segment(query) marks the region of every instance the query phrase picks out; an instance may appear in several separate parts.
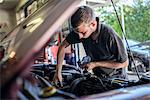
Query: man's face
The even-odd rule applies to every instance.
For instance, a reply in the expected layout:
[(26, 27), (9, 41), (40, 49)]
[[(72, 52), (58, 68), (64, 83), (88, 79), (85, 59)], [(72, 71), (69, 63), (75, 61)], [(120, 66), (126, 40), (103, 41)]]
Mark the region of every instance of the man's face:
[(94, 31), (94, 28), (91, 23), (81, 23), (75, 30), (74, 28), (74, 32), (76, 32), (79, 36), (80, 39), (84, 38), (88, 38)]

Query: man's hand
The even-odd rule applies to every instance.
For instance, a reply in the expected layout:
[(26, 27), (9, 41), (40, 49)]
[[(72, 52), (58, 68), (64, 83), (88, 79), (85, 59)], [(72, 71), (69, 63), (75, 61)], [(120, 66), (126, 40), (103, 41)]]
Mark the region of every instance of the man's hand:
[(58, 87), (63, 87), (62, 80), (62, 74), (57, 72), (54, 74), (54, 76), (53, 81), (55, 86), (56, 85)]
[(88, 71), (93, 70), (91, 69), (95, 68), (95, 63), (93, 62), (89, 62), (88, 64), (84, 64), (83, 67)]

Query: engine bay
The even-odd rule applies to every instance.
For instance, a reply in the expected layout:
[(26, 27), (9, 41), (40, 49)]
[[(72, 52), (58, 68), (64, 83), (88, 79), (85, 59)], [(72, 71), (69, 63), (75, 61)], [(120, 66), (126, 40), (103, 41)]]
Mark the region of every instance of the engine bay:
[[(22, 89), (20, 90), (18, 94), (18, 98), (23, 99), (21, 98), (32, 99), (56, 99), (75, 99), (84, 97), (85, 98), (90, 95), (106, 93), (110, 91), (120, 91), (120, 89), (125, 90), (128, 88), (132, 87), (132, 89), (134, 85), (134, 88), (138, 86), (143, 87), (140, 85), (146, 85), (144, 84), (150, 85), (147, 83), (150, 83), (150, 77), (144, 76), (141, 77), (139, 81), (123, 79), (119, 78), (102, 78), (98, 77), (95, 75), (88, 72), (81, 73), (81, 69), (77, 68), (75, 67), (77, 66), (67, 65), (63, 65), (62, 75), (63, 77), (63, 87), (57, 87), (61, 84), (59, 83), (56, 85), (52, 82), (55, 71), (55, 66), (57, 65), (47, 64), (34, 64), (29, 76), (31, 79), (31, 77), (35, 80), (34, 84), (28, 80), (24, 80), (24, 84)], [(121, 94), (123, 93), (118, 93)]]

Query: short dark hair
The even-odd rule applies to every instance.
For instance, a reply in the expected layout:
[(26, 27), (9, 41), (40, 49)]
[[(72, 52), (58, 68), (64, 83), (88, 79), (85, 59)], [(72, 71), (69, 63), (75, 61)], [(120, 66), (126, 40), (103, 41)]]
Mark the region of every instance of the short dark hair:
[(79, 7), (77, 11), (71, 16), (71, 22), (72, 28), (74, 28), (78, 27), (81, 23), (85, 22), (86, 23), (90, 22), (93, 18), (95, 18), (94, 12), (93, 11), (90, 7), (86, 6), (83, 6)]

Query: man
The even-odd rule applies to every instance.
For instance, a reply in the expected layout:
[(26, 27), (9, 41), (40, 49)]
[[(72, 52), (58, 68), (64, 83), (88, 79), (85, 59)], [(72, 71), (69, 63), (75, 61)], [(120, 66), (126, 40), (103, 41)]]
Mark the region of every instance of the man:
[[(85, 6), (82, 7), (81, 7), (72, 15), (71, 19), (71, 23), (73, 30), (73, 32), (69, 34), (66, 38), (62, 43), (59, 48), (58, 52), (57, 61), (56, 72), (54, 76), (54, 81), (56, 85), (59, 81), (61, 84), (62, 80), (62, 73), (61, 75), (62, 68), (62, 64), (64, 57), (65, 48), (71, 44), (82, 42), (85, 50), (86, 54), (91, 57), (91, 62), (83, 66), (89, 70), (93, 69), (94, 73), (100, 76), (107, 76), (109, 77), (114, 76), (119, 73), (119, 69), (117, 72), (117, 69), (123, 68), (128, 66), (128, 60), (127, 55), (124, 48), (123, 44), (120, 38), (118, 37), (113, 29), (105, 25), (100, 23), (98, 18), (95, 18), (93, 10), (89, 7)], [(114, 71), (115, 69), (115, 73)]]

